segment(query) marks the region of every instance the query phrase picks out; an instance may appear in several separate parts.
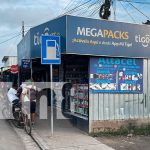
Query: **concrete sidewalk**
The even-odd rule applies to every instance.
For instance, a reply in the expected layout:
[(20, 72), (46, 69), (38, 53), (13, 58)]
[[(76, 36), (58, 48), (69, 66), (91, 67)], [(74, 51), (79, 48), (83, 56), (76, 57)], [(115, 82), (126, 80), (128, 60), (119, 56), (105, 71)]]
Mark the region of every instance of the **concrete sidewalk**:
[(36, 118), (36, 123), (33, 132), (33, 136), (37, 141), (38, 143), (42, 145), (43, 149), (55, 150), (113, 150), (113, 149), (98, 141), (94, 138), (89, 136), (85, 133), (78, 129), (72, 125), (69, 119), (65, 120), (58, 120), (54, 117), (54, 134), (53, 138), (51, 135), (50, 124), (50, 118), (47, 120), (38, 120), (40, 119)]

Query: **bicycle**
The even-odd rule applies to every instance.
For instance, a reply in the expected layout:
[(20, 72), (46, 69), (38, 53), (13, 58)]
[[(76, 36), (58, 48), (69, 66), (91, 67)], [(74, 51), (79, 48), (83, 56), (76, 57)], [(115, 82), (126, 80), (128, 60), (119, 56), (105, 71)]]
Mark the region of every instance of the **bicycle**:
[(22, 116), (24, 124), (24, 129), (28, 135), (31, 135), (32, 129), (31, 117), (30, 108), (30, 101), (26, 102), (22, 105)]

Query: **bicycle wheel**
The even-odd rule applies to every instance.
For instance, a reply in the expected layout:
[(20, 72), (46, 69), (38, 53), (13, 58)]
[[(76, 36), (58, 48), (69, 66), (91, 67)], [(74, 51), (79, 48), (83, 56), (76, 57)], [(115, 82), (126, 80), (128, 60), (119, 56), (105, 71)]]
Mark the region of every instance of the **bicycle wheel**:
[(27, 134), (31, 135), (32, 126), (31, 123), (31, 119), (27, 116), (29, 115), (25, 115), (24, 118), (24, 128)]
[(22, 119), (21, 112), (16, 112), (13, 114), (14, 118), (13, 120), (12, 120), (14, 125), (18, 128), (22, 128), (21, 121)]

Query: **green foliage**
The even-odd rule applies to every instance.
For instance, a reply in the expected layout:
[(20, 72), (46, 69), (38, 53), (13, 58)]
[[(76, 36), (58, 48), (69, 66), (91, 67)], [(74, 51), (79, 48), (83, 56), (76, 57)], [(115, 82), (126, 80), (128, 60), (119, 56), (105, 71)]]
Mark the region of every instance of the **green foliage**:
[(90, 136), (96, 137), (105, 136), (128, 136), (129, 134), (136, 135), (150, 135), (150, 125), (143, 125), (139, 126), (139, 127), (134, 125), (131, 123), (129, 123), (128, 126), (123, 126), (118, 130), (107, 128), (105, 128), (105, 130), (100, 132), (94, 133), (95, 132), (91, 133), (90, 132)]

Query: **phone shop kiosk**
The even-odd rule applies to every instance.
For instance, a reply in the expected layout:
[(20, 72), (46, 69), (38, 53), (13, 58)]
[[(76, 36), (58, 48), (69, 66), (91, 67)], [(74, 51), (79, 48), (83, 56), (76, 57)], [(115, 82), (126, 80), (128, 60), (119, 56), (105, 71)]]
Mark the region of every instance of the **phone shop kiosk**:
[[(61, 65), (54, 66), (53, 70), (54, 82), (67, 82), (68, 84), (64, 86), (62, 92), (65, 99), (62, 104), (65, 113), (75, 118), (77, 126), (84, 128), (86, 126), (88, 132), (98, 132), (106, 130), (119, 130), (122, 126), (126, 126), (130, 123), (137, 125), (148, 124), (150, 113), (150, 60), (150, 27), (147, 25), (142, 25), (118, 22), (95, 19), (67, 15), (54, 19), (30, 29), (28, 32), (18, 45), (18, 61), (21, 68), (21, 59), (32, 59), (32, 69), (33, 73), (37, 74), (38, 81), (49, 81), (49, 66), (41, 66), (40, 62), (41, 52), (41, 35), (55, 35), (61, 37), (61, 51), (62, 59)], [(53, 47), (55, 47), (57, 43), (53, 43)], [(48, 58), (51, 58), (51, 55), (47, 55)]]

